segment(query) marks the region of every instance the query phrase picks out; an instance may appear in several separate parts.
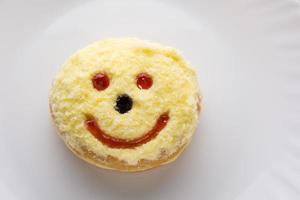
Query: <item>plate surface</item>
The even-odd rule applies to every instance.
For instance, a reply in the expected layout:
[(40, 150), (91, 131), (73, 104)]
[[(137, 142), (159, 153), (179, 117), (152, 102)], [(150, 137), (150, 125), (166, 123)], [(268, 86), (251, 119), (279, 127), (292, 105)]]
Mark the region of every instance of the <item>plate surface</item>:
[[(205, 199), (209, 200), (300, 199), (300, 2), (295, 0), (241, 0), (218, 1), (214, 0), (186, 1), (140, 1), (136, 0), (116, 1), (37, 1), (0, 1), (0, 8), (1, 101), (0, 128), (1, 133), (0, 148), (0, 199), (120, 199), (124, 200), (159, 199)], [(75, 51), (94, 41), (109, 37), (128, 37), (126, 36), (150, 40), (176, 47), (196, 68), (203, 94), (203, 109), (199, 126), (191, 144), (180, 158), (174, 163), (151, 171), (131, 174), (102, 170), (89, 165), (78, 159), (68, 150), (57, 136), (52, 126), (48, 109), (48, 92), (54, 76), (65, 59)]]

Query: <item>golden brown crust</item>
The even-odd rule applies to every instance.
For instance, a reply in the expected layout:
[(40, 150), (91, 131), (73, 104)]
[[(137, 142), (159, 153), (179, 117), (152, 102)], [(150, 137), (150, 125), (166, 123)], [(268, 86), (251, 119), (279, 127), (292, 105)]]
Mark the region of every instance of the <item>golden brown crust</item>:
[(201, 110), (201, 98), (199, 94), (197, 94), (197, 106), (198, 116), (200, 114)]
[(160, 166), (166, 164), (175, 160), (185, 148), (187, 146), (185, 145), (184, 145), (171, 155), (165, 158), (156, 160), (147, 160), (143, 159), (139, 161), (137, 165), (130, 165), (123, 161), (111, 156), (108, 156), (105, 158), (98, 156), (94, 153), (92, 151), (88, 151), (87, 148), (83, 147), (81, 149), (82, 153), (74, 149), (68, 145), (67, 144), (68, 147), (75, 155), (89, 163), (98, 167), (128, 172), (133, 172), (142, 171)]
[[(139, 161), (137, 165), (130, 165), (127, 163), (116, 158), (111, 156), (107, 156), (106, 158), (96, 155), (94, 152), (90, 151), (85, 147), (81, 147), (81, 151), (79, 151), (71, 147), (65, 140), (61, 131), (57, 130), (58, 134), (62, 139), (66, 145), (76, 156), (85, 161), (95, 166), (107, 169), (109, 169), (127, 172), (134, 172), (143, 171), (161, 166), (162, 165), (169, 163), (175, 160), (183, 151), (187, 145), (187, 144), (184, 145), (179, 148), (178, 148), (176, 152), (168, 156), (165, 156), (163, 151), (160, 158), (162, 159), (152, 160), (147, 160), (143, 159)], [(53, 119), (53, 123), (55, 118), (53, 114), (51, 105), (49, 105), (52, 121)]]

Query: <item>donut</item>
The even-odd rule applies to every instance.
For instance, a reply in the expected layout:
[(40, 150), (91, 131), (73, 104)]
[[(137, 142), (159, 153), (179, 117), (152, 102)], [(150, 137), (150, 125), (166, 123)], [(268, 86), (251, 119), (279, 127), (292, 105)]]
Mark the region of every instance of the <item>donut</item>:
[(102, 168), (130, 172), (146, 170), (166, 164), (176, 159), (190, 142), (196, 127), (201, 107), (201, 100), (195, 71), (174, 48), (163, 46), (159, 44), (134, 38), (115, 38), (102, 40), (91, 44), (75, 53), (63, 64), (52, 85), (49, 97), (50, 112), (58, 133), (68, 148), (78, 157), (89, 163)]

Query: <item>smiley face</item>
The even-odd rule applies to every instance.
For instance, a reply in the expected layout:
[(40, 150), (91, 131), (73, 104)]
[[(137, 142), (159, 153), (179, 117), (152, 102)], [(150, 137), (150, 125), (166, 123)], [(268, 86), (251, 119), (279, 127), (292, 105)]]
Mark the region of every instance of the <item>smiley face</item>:
[(200, 107), (200, 101), (195, 73), (194, 71), (173, 48), (160, 46), (161, 45), (136, 39), (111, 39), (95, 43), (79, 51), (69, 58), (55, 79), (50, 96), (50, 105), (52, 116), (61, 136), (69, 148), (77, 155), (87, 161), (101, 167), (129, 171), (136, 171), (148, 169), (174, 160), (189, 142), (195, 129)]
[[(111, 148), (133, 148), (144, 144), (155, 138), (162, 129), (167, 125), (169, 118), (168, 111), (159, 116), (151, 130), (141, 136), (137, 138), (129, 139), (122, 139), (110, 136), (110, 134), (105, 133), (105, 131), (100, 128), (95, 117), (91, 116), (87, 117), (85, 123), (87, 130), (101, 142), (107, 146)], [(116, 111), (122, 114), (129, 112), (132, 108), (133, 102), (132, 98), (126, 94), (122, 94), (116, 98), (116, 102), (114, 107)], [(109, 85), (110, 82), (108, 76), (104, 73), (98, 73), (93, 76), (92, 81), (93, 86), (96, 90), (101, 91), (105, 90)], [(148, 89), (152, 86), (153, 82), (151, 76), (146, 73), (139, 73), (136, 78), (136, 84), (139, 89)]]

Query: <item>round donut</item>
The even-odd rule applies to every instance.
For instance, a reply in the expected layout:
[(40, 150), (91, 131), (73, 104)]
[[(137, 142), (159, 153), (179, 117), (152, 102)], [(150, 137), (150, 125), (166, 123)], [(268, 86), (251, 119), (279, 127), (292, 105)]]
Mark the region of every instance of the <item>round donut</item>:
[(170, 162), (176, 159), (189, 143), (195, 130), (201, 106), (201, 101), (195, 72), (191, 67), (174, 48), (163, 46), (159, 44), (132, 38), (119, 38), (117, 39), (108, 39), (96, 42), (78, 51), (65, 62), (55, 79), (50, 93), (49, 102), (52, 118), (60, 136), (71, 151), (76, 155), (86, 161), (99, 167), (124, 171), (140, 171), (156, 167)]

